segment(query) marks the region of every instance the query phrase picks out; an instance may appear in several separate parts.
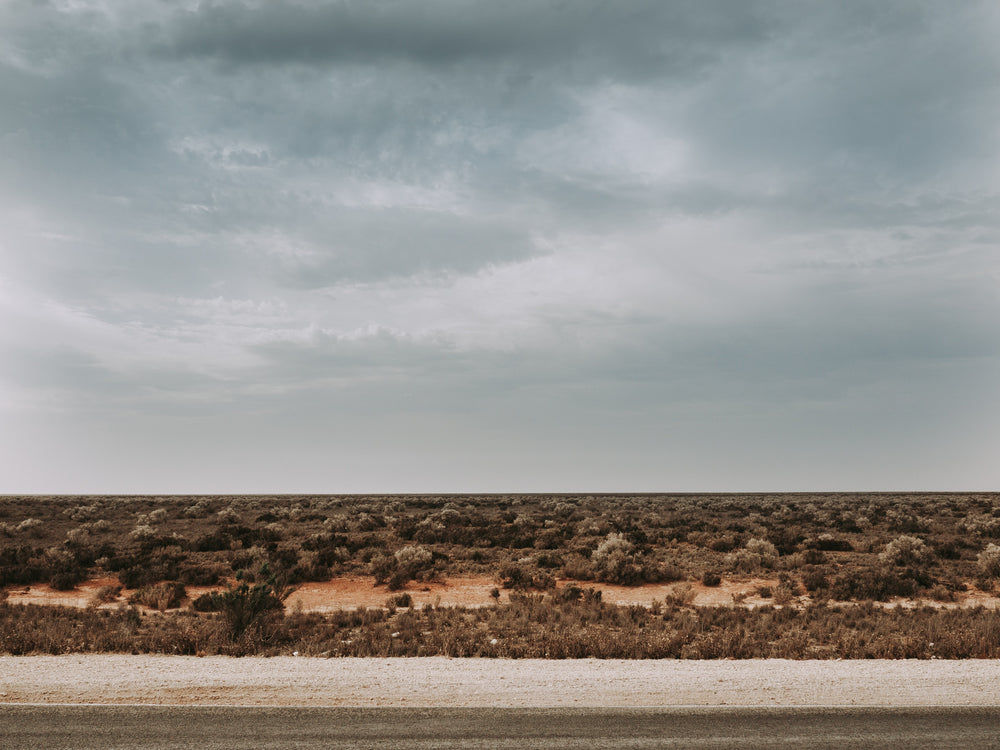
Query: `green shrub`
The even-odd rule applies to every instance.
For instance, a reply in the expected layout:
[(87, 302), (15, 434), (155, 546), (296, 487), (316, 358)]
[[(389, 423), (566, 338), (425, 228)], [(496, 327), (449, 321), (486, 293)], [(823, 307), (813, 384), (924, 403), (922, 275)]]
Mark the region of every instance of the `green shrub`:
[(247, 647), (266, 641), (273, 632), (276, 624), (284, 617), (284, 602), (295, 589), (285, 584), (281, 575), (271, 573), (267, 564), (263, 564), (260, 572), (263, 582), (251, 585), (237, 575), (237, 583), (220, 592), (211, 592), (208, 604), (212, 610), (220, 613), (225, 623), (229, 643), (237, 644), (242, 639)]

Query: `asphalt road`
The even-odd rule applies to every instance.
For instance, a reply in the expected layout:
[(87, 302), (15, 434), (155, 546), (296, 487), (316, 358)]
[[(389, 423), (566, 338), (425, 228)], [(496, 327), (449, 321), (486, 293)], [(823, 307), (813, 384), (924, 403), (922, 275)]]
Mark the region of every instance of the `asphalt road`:
[(390, 748), (411, 749), (448, 748), (642, 748), (667, 747), (720, 748), (823, 747), (977, 748), (1000, 747), (1000, 708), (784, 708), (552, 709), (268, 708), (111, 706), (4, 705), (0, 707), (0, 746), (6, 750), (26, 748), (119, 748), (132, 750), (150, 748)]

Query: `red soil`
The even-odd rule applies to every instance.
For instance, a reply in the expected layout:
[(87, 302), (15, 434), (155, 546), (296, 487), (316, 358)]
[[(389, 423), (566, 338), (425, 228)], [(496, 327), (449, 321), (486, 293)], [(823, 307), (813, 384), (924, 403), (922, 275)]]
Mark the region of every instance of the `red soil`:
[[(336, 610), (385, 606), (388, 600), (405, 591), (415, 606), (433, 605), (448, 606), (482, 606), (494, 603), (490, 593), (498, 584), (490, 577), (456, 577), (430, 582), (411, 582), (401, 591), (389, 591), (385, 585), (375, 585), (372, 577), (352, 577), (300, 584), (285, 603), (289, 610), (300, 606), (304, 611), (325, 612)], [(669, 596), (677, 596), (688, 586), (693, 597), (692, 604), (703, 606), (729, 606), (738, 598), (744, 606), (754, 606), (771, 602), (755, 594), (759, 586), (777, 587), (778, 580), (761, 578), (725, 579), (718, 587), (707, 587), (699, 582), (643, 585), (631, 587), (589, 582), (559, 581), (560, 588), (574, 582), (581, 587), (601, 589), (603, 601), (611, 604), (648, 606)], [(90, 605), (100, 587), (120, 585), (114, 577), (87, 580), (71, 591), (57, 591), (44, 583), (8, 590), (8, 601), (13, 604), (40, 604), (82, 607)], [(977, 591), (969, 591), (955, 603), (902, 600), (893, 603), (903, 606), (922, 604), (950, 607), (983, 606), (996, 609), (999, 598)], [(220, 587), (187, 586), (188, 600)], [(114, 607), (127, 600), (129, 591), (123, 591), (115, 600), (97, 605), (103, 607)], [(501, 589), (501, 601), (509, 598), (510, 592)]]

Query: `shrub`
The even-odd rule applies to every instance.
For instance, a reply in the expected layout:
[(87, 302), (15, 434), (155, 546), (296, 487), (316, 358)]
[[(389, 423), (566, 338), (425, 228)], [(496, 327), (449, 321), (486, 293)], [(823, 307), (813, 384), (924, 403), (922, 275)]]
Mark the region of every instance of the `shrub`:
[(773, 595), (775, 605), (786, 606), (792, 604), (795, 600), (796, 597), (795, 592), (789, 584), (785, 583), (781, 583), (775, 588)]
[(712, 571), (706, 571), (702, 574), (701, 583), (707, 587), (715, 587), (721, 585), (721, 577), (719, 573)]
[(112, 602), (116, 600), (122, 589), (120, 585), (105, 585), (98, 588), (92, 596), (89, 605), (95, 607), (101, 604)]
[(388, 602), (391, 606), (402, 607), (412, 607), (412, 596), (407, 592), (403, 592), (389, 598)]
[(183, 583), (176, 581), (165, 581), (152, 585), (144, 586), (129, 597), (129, 603), (138, 604), (162, 611), (173, 608), (179, 607), (186, 595), (186, 590)]
[(86, 526), (81, 526), (68, 531), (66, 535), (67, 543), (71, 545), (81, 545), (86, 543), (90, 536), (90, 529)]
[(156, 538), (157, 534), (154, 528), (148, 524), (139, 524), (132, 530), (131, 534), (132, 538), (138, 541), (148, 541)]
[(187, 518), (202, 518), (209, 514), (211, 510), (206, 500), (202, 499), (185, 508), (181, 515)]
[(913, 565), (919, 565), (929, 561), (932, 556), (932, 552), (922, 539), (907, 535), (902, 535), (888, 543), (883, 551), (879, 556), (879, 561), (885, 564), (900, 566)]
[(401, 568), (416, 572), (430, 566), (433, 560), (433, 554), (423, 546), (418, 545), (416, 546), (406, 546), (397, 551), (394, 555), (397, 566)]
[(550, 568), (561, 568), (564, 564), (564, 560), (560, 555), (553, 553), (542, 553), (537, 556), (536, 562), (539, 567)]
[(370, 573), (374, 576), (376, 584), (383, 584), (392, 576), (397, 562), (393, 556), (385, 554), (379, 554), (372, 557), (370, 563)]
[(524, 566), (514, 563), (509, 563), (501, 567), (500, 574), (500, 578), (501, 586), (506, 589), (525, 590), (533, 587), (534, 581), (532, 574)]
[(823, 551), (852, 551), (853, 547), (849, 541), (844, 539), (839, 539), (828, 533), (822, 533), (808, 545), (813, 549)]
[(27, 532), (36, 537), (42, 535), (42, 523), (39, 519), (33, 518), (27, 518), (19, 523), (16, 527), (16, 530), (20, 532)]
[(746, 542), (744, 548), (728, 554), (725, 558), (726, 565), (733, 570), (743, 572), (753, 572), (763, 567), (772, 568), (777, 559), (777, 551), (773, 544), (766, 540), (757, 538), (752, 538)]
[(985, 549), (978, 555), (977, 562), (984, 575), (991, 577), (995, 577), (1000, 576), (1000, 546), (990, 542)]
[(86, 578), (86, 572), (72, 553), (65, 549), (59, 548), (51, 548), (45, 551), (44, 557), (46, 566), (49, 571), (49, 585), (58, 590), (71, 590)]
[(911, 569), (900, 572), (894, 569), (868, 568), (848, 571), (836, 577), (831, 587), (831, 597), (840, 600), (863, 600), (867, 599), (883, 601), (895, 596), (913, 596), (921, 586), (931, 583), (928, 579), (921, 577), (917, 571)]
[(802, 576), (802, 583), (806, 590), (811, 593), (827, 588), (828, 584), (827, 577), (821, 569), (812, 569), (804, 572)]
[(664, 602), (668, 607), (677, 606), (687, 606), (693, 603), (696, 595), (690, 583), (682, 583), (673, 586), (665, 597)]
[(826, 562), (826, 557), (822, 551), (818, 549), (811, 548), (804, 551), (802, 558), (803, 562), (808, 565), (818, 565)]
[(772, 559), (777, 557), (778, 553), (775, 545), (764, 539), (750, 538), (743, 547), (749, 552), (760, 555), (764, 559)]
[(192, 603), (192, 608), (198, 612), (217, 612), (219, 607), (219, 602), (212, 592), (211, 592), (200, 595)]
[(283, 618), (284, 602), (294, 589), (286, 585), (279, 574), (271, 574), (266, 563), (261, 569), (261, 575), (266, 577), (265, 581), (251, 586), (237, 575), (237, 583), (223, 591), (209, 593), (209, 601), (202, 604), (221, 614), (226, 626), (226, 633), (230, 643), (235, 644), (243, 640), (248, 647), (268, 640), (276, 624)]
[(379, 554), (371, 557), (370, 568), (371, 572), (375, 578), (377, 584), (386, 583), (391, 590), (402, 588), (410, 580), (424, 573), (433, 567), (434, 555), (431, 551), (420, 545), (408, 545), (397, 551), (394, 555)]
[(641, 555), (634, 552), (634, 545), (621, 534), (610, 533), (591, 555), (591, 560), (596, 570), (596, 578), (601, 581), (624, 585), (635, 585), (644, 581), (660, 578), (660, 573), (642, 564)]
[(618, 534), (610, 533), (599, 545), (592, 555), (592, 560), (597, 563), (600, 564), (615, 555), (627, 555), (631, 553), (633, 549), (633, 545), (625, 538), (623, 534)]

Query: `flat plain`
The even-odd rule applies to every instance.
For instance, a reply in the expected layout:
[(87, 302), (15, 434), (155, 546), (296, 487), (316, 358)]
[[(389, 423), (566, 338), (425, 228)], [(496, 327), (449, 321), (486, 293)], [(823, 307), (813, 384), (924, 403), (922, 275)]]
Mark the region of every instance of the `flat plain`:
[(634, 658), (955, 659), (1000, 657), (1000, 619), (996, 612), (1000, 567), (1000, 496), (991, 493), (817, 494), (736, 495), (156, 496), (0, 497), (0, 654), (137, 653), (200, 655), (430, 656), (512, 658)]

